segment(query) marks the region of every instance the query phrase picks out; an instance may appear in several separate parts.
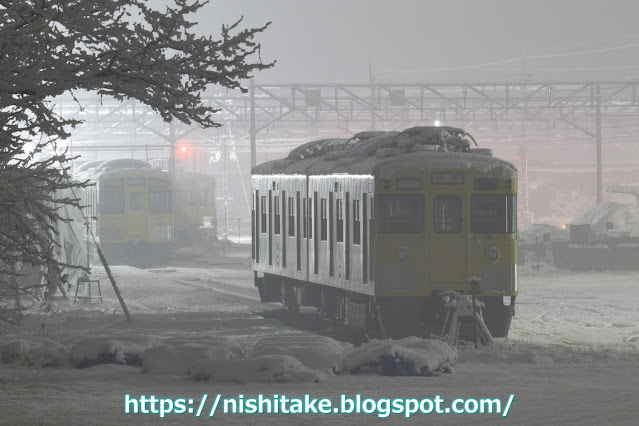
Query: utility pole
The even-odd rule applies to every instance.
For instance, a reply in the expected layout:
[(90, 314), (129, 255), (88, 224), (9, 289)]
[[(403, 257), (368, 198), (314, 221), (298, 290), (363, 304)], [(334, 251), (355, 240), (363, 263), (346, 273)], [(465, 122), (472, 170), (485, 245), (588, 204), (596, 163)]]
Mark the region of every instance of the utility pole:
[(175, 149), (176, 145), (176, 141), (175, 128), (173, 120), (171, 120), (169, 128), (169, 150), (170, 148), (169, 157), (169, 173), (171, 178), (175, 177), (176, 167)]
[(227, 158), (228, 153), (227, 150), (227, 146), (226, 142), (222, 139), (222, 155), (221, 155), (223, 171), (223, 177), (222, 194), (224, 205), (224, 223), (222, 231), (222, 239), (227, 241), (228, 237), (228, 219), (229, 221), (228, 212), (228, 181)]
[(602, 140), (601, 117), (601, 101), (600, 86), (598, 83), (596, 86), (596, 94), (595, 98), (596, 106), (596, 140), (597, 184), (597, 202), (598, 204), (603, 202), (603, 189), (602, 166)]
[(250, 149), (251, 171), (256, 165), (256, 135), (257, 131), (255, 121), (256, 123), (255, 104), (255, 83), (253, 77), (249, 83), (249, 91), (250, 113), (250, 127), (249, 131), (250, 135)]

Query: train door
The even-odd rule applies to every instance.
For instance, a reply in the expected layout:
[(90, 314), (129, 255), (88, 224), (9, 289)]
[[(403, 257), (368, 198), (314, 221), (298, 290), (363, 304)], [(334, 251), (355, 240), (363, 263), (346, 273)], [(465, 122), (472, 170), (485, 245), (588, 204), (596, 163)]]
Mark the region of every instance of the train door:
[(126, 180), (126, 197), (127, 206), (126, 225), (127, 239), (133, 241), (145, 241), (149, 239), (147, 230), (148, 226), (147, 221), (148, 216), (147, 209), (147, 199), (146, 178), (139, 176), (129, 176)]
[(466, 235), (464, 221), (465, 217), (463, 207), (463, 193), (443, 193), (435, 194), (432, 199), (432, 219), (425, 215), (430, 224), (426, 223), (430, 231), (430, 247), (429, 266), (431, 283), (454, 284), (465, 283), (467, 278), (466, 263)]
[(259, 238), (260, 234), (260, 199), (259, 190), (253, 190), (252, 203), (251, 217), (252, 225), (252, 253), (254, 261), (257, 264), (261, 263), (260, 262)]

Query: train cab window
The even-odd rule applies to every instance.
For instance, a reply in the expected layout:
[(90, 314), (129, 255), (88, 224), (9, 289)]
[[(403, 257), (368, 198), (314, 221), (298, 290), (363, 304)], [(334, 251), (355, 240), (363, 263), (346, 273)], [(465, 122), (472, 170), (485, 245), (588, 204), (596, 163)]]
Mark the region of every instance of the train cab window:
[(361, 228), (360, 205), (360, 200), (353, 200), (353, 245), (361, 245)]
[(294, 237), (295, 235), (295, 201), (294, 197), (289, 197), (288, 200), (288, 230), (289, 236)]
[(156, 190), (154, 191), (149, 191), (148, 198), (148, 212), (158, 214), (165, 213), (171, 213), (171, 197), (169, 191), (164, 191)]
[(376, 204), (377, 210), (376, 214), (377, 220), (377, 231), (381, 233), (421, 233), (423, 230), (423, 196), (419, 195), (380, 195)]
[(344, 220), (343, 203), (343, 199), (337, 199), (336, 202), (337, 215), (336, 230), (336, 242), (344, 242)]
[(152, 189), (168, 189), (170, 185), (168, 180), (151, 177), (149, 177), (148, 182), (149, 188)]
[(261, 196), (260, 206), (261, 210), (261, 221), (260, 232), (266, 234), (267, 232), (267, 205), (266, 196)]
[(439, 196), (434, 199), (433, 206), (433, 217), (434, 231), (438, 233), (457, 233), (461, 231), (462, 217), (462, 206), (461, 199), (456, 196)]
[(194, 192), (192, 191), (184, 191), (183, 194), (183, 202), (186, 204), (190, 205), (194, 205), (196, 204), (195, 201)]
[(99, 196), (99, 210), (101, 214), (124, 214), (125, 210), (125, 192), (121, 190), (101, 190)]
[(198, 205), (201, 206), (208, 206), (209, 204), (209, 195), (207, 190), (200, 190), (198, 194)]
[(144, 209), (143, 200), (143, 192), (131, 192), (129, 195), (129, 209), (137, 211), (142, 210)]
[(275, 195), (274, 200), (274, 233), (275, 235), (279, 235), (281, 231), (280, 229), (281, 227), (280, 201), (280, 197)]
[(100, 186), (106, 189), (124, 189), (124, 179), (122, 178), (112, 178), (114, 179), (103, 180), (105, 181), (100, 181)]
[(516, 213), (516, 195), (476, 195), (471, 197), (471, 231), (475, 233), (515, 233), (517, 220)]
[(146, 181), (145, 177), (133, 176), (129, 176), (131, 177), (127, 177), (127, 185), (130, 186), (144, 186), (146, 185)]
[(321, 201), (321, 238), (319, 238), (323, 241), (327, 241), (328, 234), (327, 217), (327, 206), (326, 199), (322, 198)]

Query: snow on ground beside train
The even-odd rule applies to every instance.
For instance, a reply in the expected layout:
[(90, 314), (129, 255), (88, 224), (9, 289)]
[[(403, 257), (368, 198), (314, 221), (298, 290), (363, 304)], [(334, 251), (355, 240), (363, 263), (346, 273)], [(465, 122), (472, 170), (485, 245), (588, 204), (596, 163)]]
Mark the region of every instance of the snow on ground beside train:
[[(264, 383), (238, 384), (195, 381), (184, 375), (142, 373), (140, 368), (117, 364), (99, 365), (84, 369), (66, 368), (35, 368), (20, 363), (0, 364), (0, 424), (128, 423), (145, 424), (159, 421), (155, 416), (123, 415), (124, 394), (199, 399), (204, 394), (232, 397), (283, 394), (293, 398), (309, 394), (314, 398), (328, 397), (338, 404), (342, 393), (351, 398), (360, 393), (363, 398), (433, 398), (436, 394), (445, 399), (498, 397), (505, 401), (511, 393), (516, 395), (508, 420), (519, 423), (604, 423), (633, 424), (639, 414), (631, 399), (639, 385), (639, 272), (571, 273), (548, 268), (543, 270), (524, 270), (520, 277), (516, 312), (509, 339), (499, 339), (495, 347), (479, 350), (460, 348), (454, 374), (445, 374), (435, 377), (384, 377), (377, 375), (336, 375), (316, 383)], [(104, 304), (82, 305), (59, 301), (45, 320), (35, 312), (26, 322), (19, 335), (3, 336), (2, 344), (21, 339), (36, 343), (45, 338), (70, 346), (88, 337), (144, 336), (175, 347), (193, 342), (200, 345), (219, 337), (228, 337), (247, 352), (261, 340), (296, 335), (302, 338), (313, 334), (294, 329), (274, 319), (260, 316), (258, 312), (279, 307), (259, 304), (249, 267), (226, 266), (211, 268), (159, 268), (151, 272), (115, 265), (113, 271), (133, 317), (131, 322), (124, 321), (118, 302), (102, 271), (96, 268), (96, 274), (101, 280)], [(375, 415), (297, 416), (266, 415), (258, 416), (219, 415), (221, 422), (279, 424), (288, 422), (325, 423), (327, 419), (339, 423), (366, 424), (375, 419)], [(492, 415), (430, 416), (428, 422), (452, 424), (493, 423), (498, 420)], [(201, 423), (201, 418), (183, 415), (164, 418), (161, 422), (170, 424)], [(409, 421), (422, 423), (426, 418), (415, 415)], [(276, 350), (296, 346), (276, 343)]]

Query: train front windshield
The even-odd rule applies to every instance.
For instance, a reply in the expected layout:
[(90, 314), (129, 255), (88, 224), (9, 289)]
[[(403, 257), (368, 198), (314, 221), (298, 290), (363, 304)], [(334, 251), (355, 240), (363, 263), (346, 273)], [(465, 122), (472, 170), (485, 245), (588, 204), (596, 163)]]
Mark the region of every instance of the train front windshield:
[(517, 224), (516, 209), (516, 195), (475, 195), (471, 197), (471, 232), (476, 233), (494, 234), (501, 233), (515, 233)]
[(154, 214), (171, 213), (171, 199), (169, 191), (157, 191), (150, 191), (148, 195), (148, 208), (149, 212)]
[(419, 195), (380, 195), (377, 201), (377, 212), (378, 224), (377, 231), (381, 233), (405, 233), (414, 234), (423, 232), (423, 196)]

